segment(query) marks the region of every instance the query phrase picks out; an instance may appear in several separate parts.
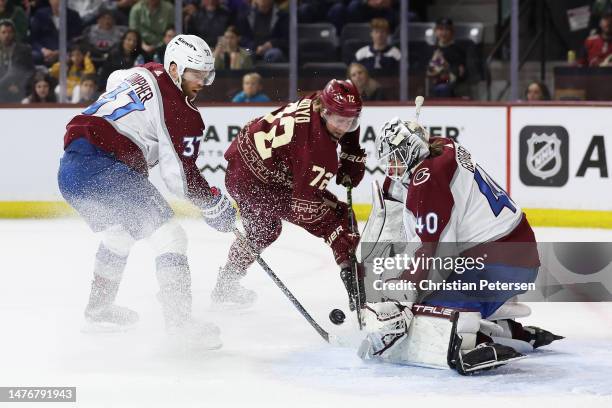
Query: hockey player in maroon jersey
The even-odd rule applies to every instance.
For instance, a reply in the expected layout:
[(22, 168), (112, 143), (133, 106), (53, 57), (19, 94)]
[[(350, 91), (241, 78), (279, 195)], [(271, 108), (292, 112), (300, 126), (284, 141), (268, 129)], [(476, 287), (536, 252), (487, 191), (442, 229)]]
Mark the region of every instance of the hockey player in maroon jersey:
[[(258, 253), (274, 242), (281, 234), (282, 220), (288, 221), (323, 239), (331, 247), (335, 259), (341, 270), (341, 277), (347, 289), (352, 288), (349, 255), (358, 242), (358, 235), (352, 234), (349, 228), (349, 207), (325, 188), (335, 175), (337, 184), (357, 186), (364, 176), (366, 154), (359, 144), (359, 122), (362, 104), (358, 91), (351, 82), (333, 79), (323, 90), (282, 107), (262, 117), (254, 119), (245, 126), (224, 154), (228, 164), (225, 182), (229, 193), (237, 202), (250, 245)], [(241, 286), (239, 280), (254, 261), (251, 251), (236, 240), (231, 247), (226, 265), (221, 268), (212, 296), (213, 303), (249, 305), (257, 298), (254, 292)], [(338, 144), (342, 148), (339, 158), (337, 151)]]
[(174, 219), (172, 208), (148, 179), (148, 168), (159, 165), (161, 176), (170, 191), (187, 198), (201, 209), (206, 223), (219, 230), (229, 232), (235, 227), (235, 211), (227, 197), (208, 185), (196, 167), (199, 145), (203, 138), (204, 125), (201, 115), (192, 102), (199, 91), (214, 80), (214, 59), (206, 42), (197, 36), (179, 35), (170, 41), (165, 52), (165, 65), (153, 63), (113, 72), (108, 80), (106, 93), (68, 123), (64, 141), (65, 153), (60, 164), (58, 183), (63, 196), (85, 219), (94, 232), (101, 232), (102, 241), (97, 252), (90, 298), (85, 313), (87, 321), (95, 325), (121, 329), (136, 322), (138, 317), (135, 311), (114, 304), (130, 250), (136, 240), (145, 239), (156, 255), (157, 278), (160, 288), (158, 296), (169, 333), (205, 348), (217, 348), (221, 346), (218, 327), (192, 320), (191, 277), (187, 257), (187, 235)]
[[(513, 319), (530, 314), (528, 306), (514, 302), (514, 296), (525, 292), (521, 284), (535, 281), (540, 263), (534, 234), (522, 210), (472, 158), (470, 152), (458, 143), (448, 138), (430, 138), (426, 130), (416, 121), (405, 121), (395, 118), (384, 124), (377, 138), (377, 153), (387, 175), (383, 192), (376, 194), (384, 199), (384, 205), (376, 205), (370, 217), (373, 225), (381, 225), (386, 235), (408, 243), (407, 254), (414, 259), (467, 258), (477, 261), (469, 267), (432, 270), (422, 264), (405, 270), (397, 277), (386, 277), (383, 281), (396, 283), (409, 282), (414, 284), (411, 289), (382, 293), (383, 301), (367, 303), (364, 314), (369, 335), (362, 345), (360, 353), (363, 358), (380, 358), (390, 362), (455, 368), (464, 374), (505, 364), (523, 357), (514, 347), (522, 352), (549, 344), (561, 337), (535, 327), (524, 327)], [(482, 286), (482, 280), (506, 284), (500, 290)], [(381, 235), (380, 231), (364, 229), (364, 241)], [(427, 289), (430, 283), (444, 283), (444, 289)], [(417, 115), (423, 100), (417, 97)], [(374, 219), (383, 213), (384, 222)]]

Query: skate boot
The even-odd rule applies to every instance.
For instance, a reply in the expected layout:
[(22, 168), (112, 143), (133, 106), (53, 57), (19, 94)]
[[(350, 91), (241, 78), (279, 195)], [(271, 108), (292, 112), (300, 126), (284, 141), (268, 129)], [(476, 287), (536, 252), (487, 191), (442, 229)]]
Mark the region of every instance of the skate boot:
[(191, 281), (190, 273), (187, 266), (186, 257), (173, 254), (170, 261), (158, 260), (157, 278), (160, 285), (160, 290), (157, 296), (161, 305), (169, 341), (171, 346), (180, 350), (212, 350), (221, 348), (220, 331), (215, 324), (195, 321), (192, 316), (192, 304)]
[(562, 336), (556, 335), (550, 332), (535, 326), (524, 326), (520, 323), (512, 319), (503, 319), (492, 322), (488, 321), (481, 321), (481, 332), (485, 335), (489, 336), (493, 341), (510, 346), (521, 352), (530, 352), (537, 348), (548, 345), (555, 341), (565, 338)]
[(556, 335), (550, 332), (535, 326), (524, 326), (523, 329), (526, 337), (525, 340), (532, 345), (534, 349), (551, 344), (554, 341), (564, 339), (564, 336)]
[(254, 291), (244, 288), (240, 283), (241, 274), (230, 271), (228, 268), (220, 268), (217, 282), (211, 295), (213, 306), (217, 307), (230, 309), (234, 308), (238, 309), (247, 308), (253, 305), (257, 298), (256, 294)]
[(84, 313), (86, 319), (86, 323), (82, 330), (85, 332), (106, 332), (123, 331), (133, 327), (138, 322), (139, 318), (138, 314), (134, 311), (125, 307), (120, 306), (113, 304), (119, 287), (119, 283), (99, 276), (95, 276), (92, 286), (89, 302)]

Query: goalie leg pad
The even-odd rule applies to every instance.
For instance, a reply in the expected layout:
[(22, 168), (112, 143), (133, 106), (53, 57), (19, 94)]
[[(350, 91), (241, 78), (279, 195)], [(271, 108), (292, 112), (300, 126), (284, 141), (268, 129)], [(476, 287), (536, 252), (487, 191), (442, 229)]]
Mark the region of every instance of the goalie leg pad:
[(466, 340), (462, 343), (464, 348), (473, 348), (475, 344), (476, 334), (480, 325), (480, 312), (463, 312), (459, 313), (453, 309), (427, 305), (415, 304), (409, 310), (410, 303), (387, 302), (368, 303), (364, 311), (364, 317), (369, 334), (360, 347), (359, 354), (362, 358), (367, 359), (379, 358), (387, 362), (441, 368), (448, 368), (448, 360), (449, 348), (453, 334), (459, 332)]

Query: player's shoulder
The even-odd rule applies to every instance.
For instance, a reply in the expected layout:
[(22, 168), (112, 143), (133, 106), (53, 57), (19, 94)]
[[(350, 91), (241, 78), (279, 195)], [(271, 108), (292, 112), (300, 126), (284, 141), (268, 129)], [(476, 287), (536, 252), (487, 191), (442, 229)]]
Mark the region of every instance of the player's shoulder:
[(152, 73), (155, 77), (159, 77), (164, 75), (165, 74), (165, 70), (162, 64), (154, 62), (151, 62), (144, 64), (136, 66), (138, 67), (146, 69)]
[(416, 170), (420, 168), (427, 167), (436, 178), (452, 178), (452, 175), (456, 169), (456, 153), (457, 145), (451, 138), (435, 137), (430, 139), (430, 145), (432, 145), (430, 156), (421, 163)]

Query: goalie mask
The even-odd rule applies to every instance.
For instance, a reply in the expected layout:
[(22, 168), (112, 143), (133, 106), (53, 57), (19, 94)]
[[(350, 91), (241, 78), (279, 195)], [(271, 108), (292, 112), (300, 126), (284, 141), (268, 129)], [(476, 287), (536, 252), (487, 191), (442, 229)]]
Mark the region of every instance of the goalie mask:
[(197, 71), (197, 73), (189, 72), (196, 79), (201, 79), (207, 87), (212, 84), (215, 77), (214, 58), (208, 44), (200, 37), (193, 35), (181, 35), (175, 36), (168, 44), (164, 56), (164, 68), (166, 72), (170, 73), (170, 66), (173, 61), (177, 66), (179, 77), (175, 83), (180, 90), (182, 78), (187, 68)]
[(412, 121), (405, 122), (396, 117), (385, 123), (376, 139), (376, 149), (378, 158), (385, 171), (386, 176), (392, 179), (403, 183), (407, 183), (410, 170), (429, 155), (429, 134), (423, 127), (416, 122)]

